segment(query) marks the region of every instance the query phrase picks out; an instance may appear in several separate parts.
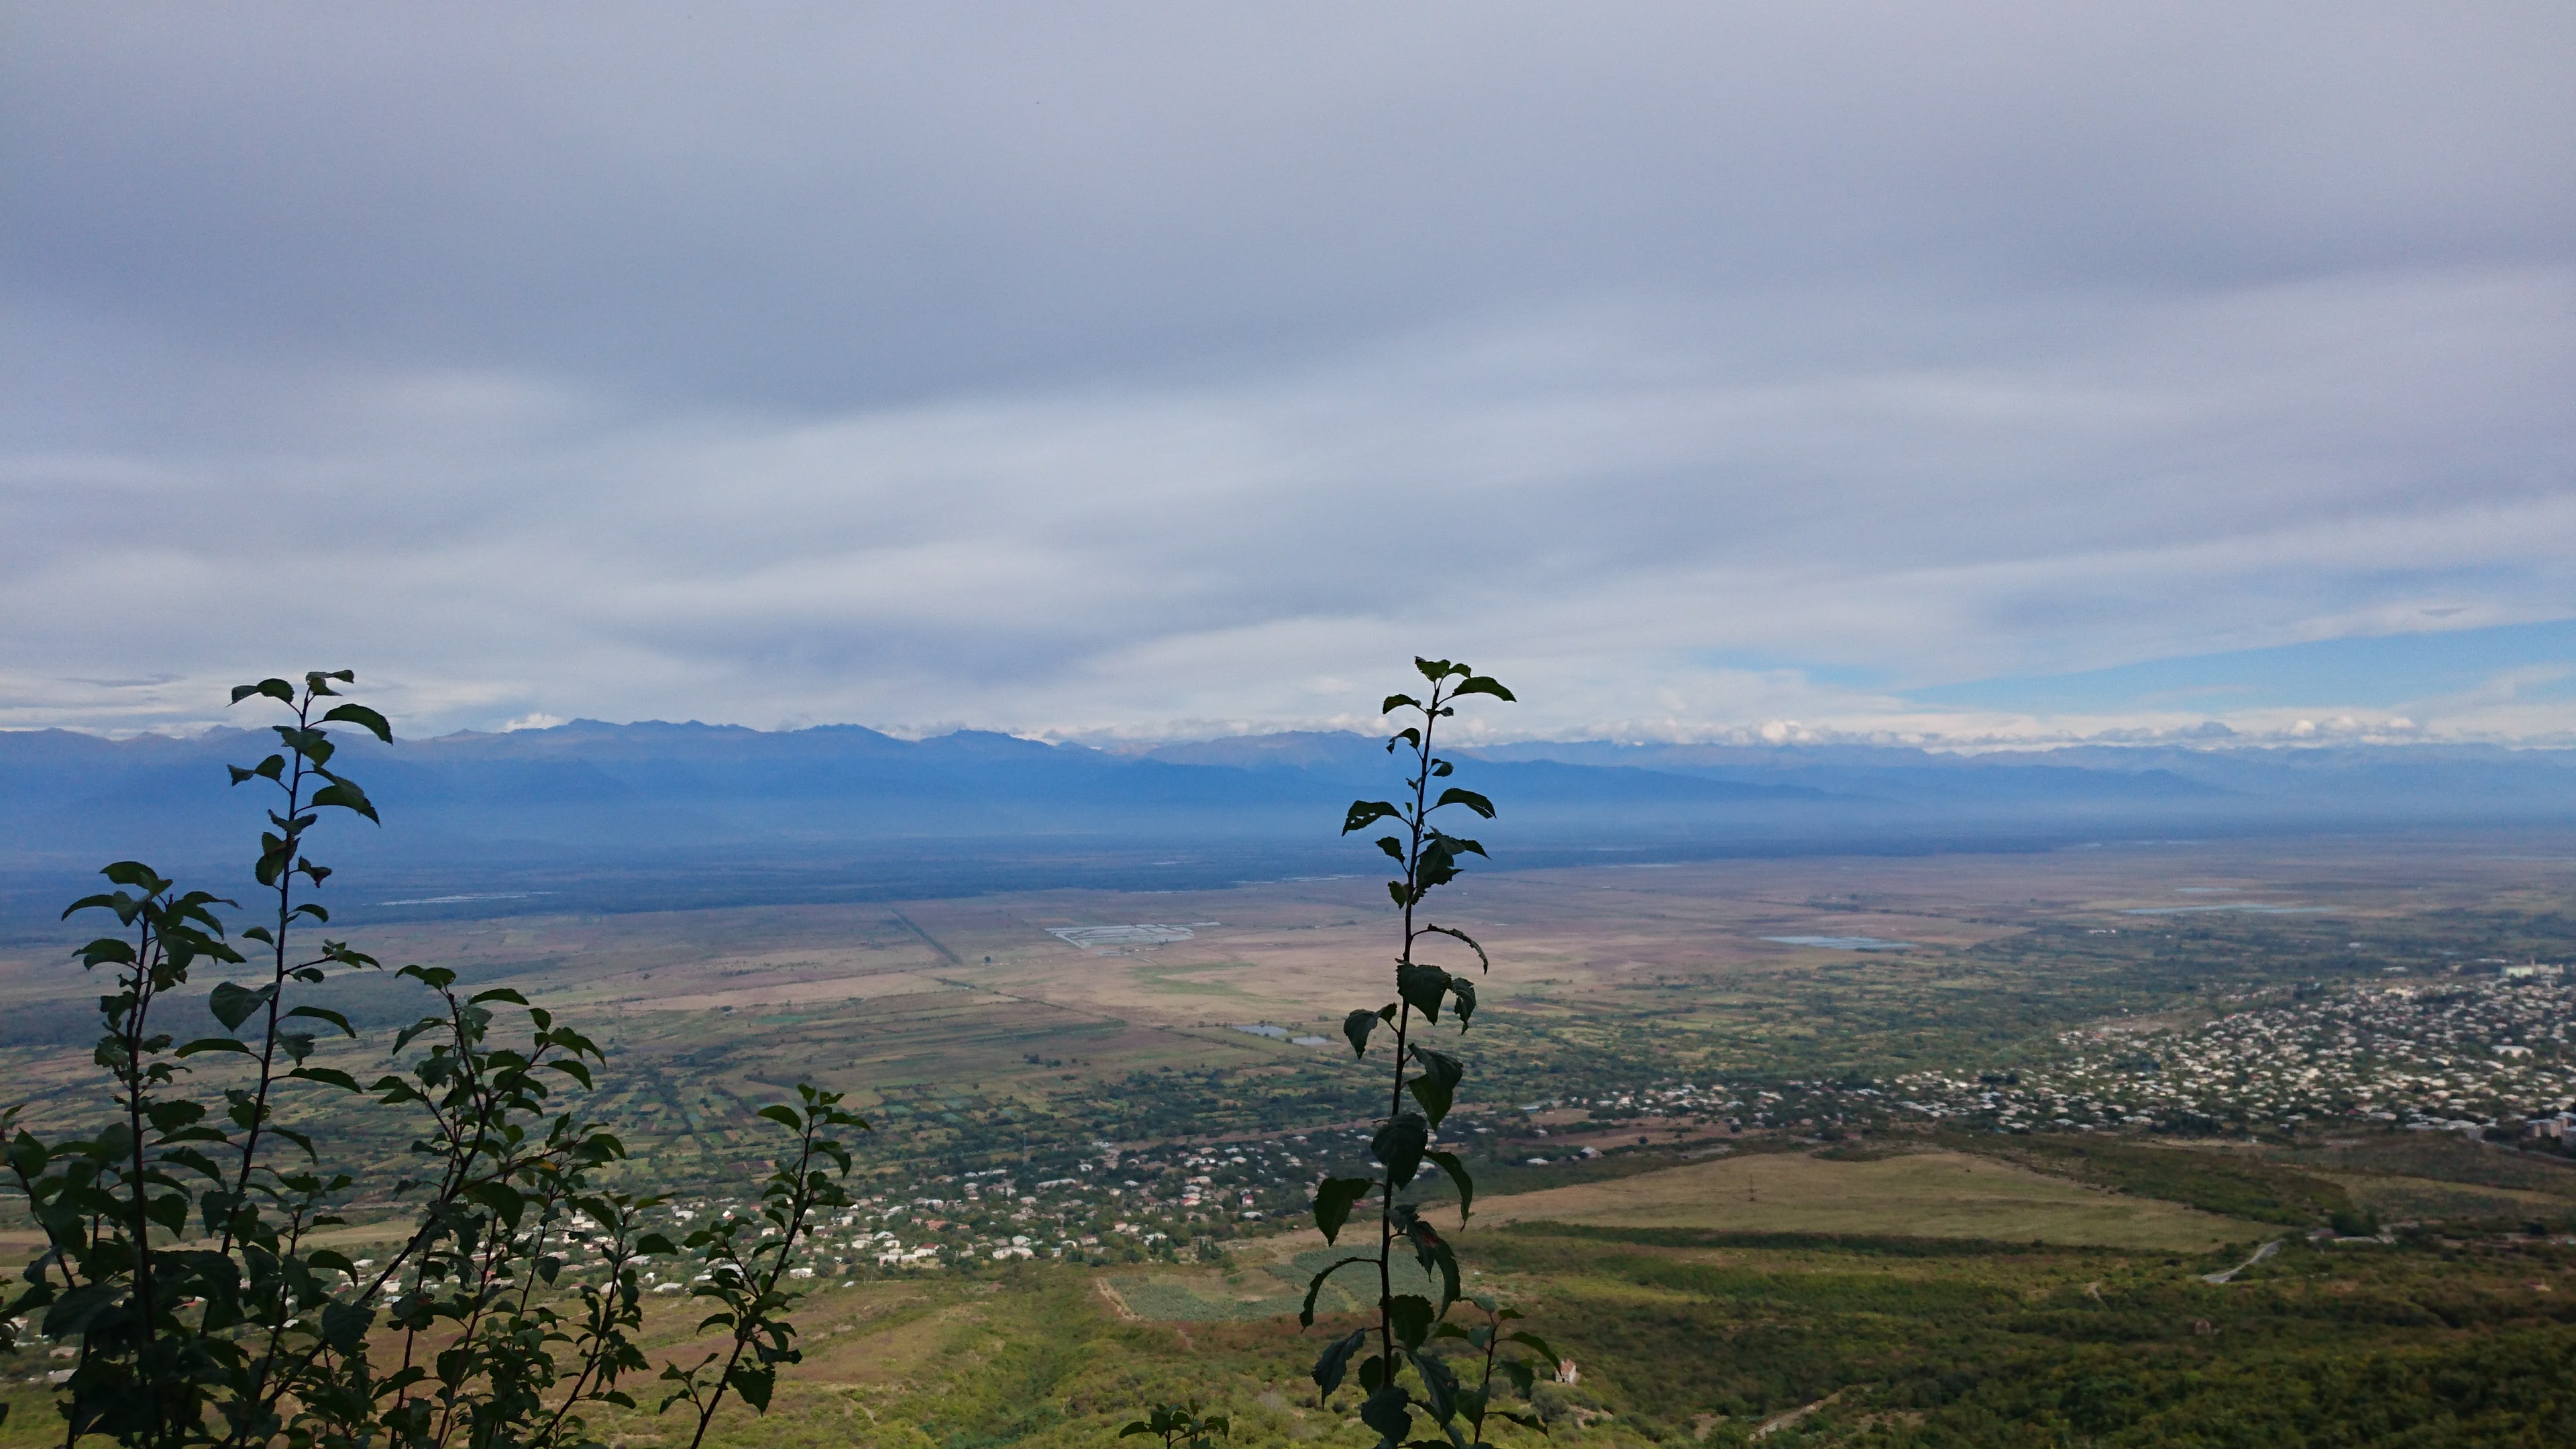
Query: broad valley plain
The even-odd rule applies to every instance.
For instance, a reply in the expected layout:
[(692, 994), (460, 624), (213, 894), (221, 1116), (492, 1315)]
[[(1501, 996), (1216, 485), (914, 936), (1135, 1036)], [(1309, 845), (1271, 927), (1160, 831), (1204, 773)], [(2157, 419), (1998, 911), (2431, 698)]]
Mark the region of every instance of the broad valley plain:
[[(1570, 1363), (1534, 1400), (1557, 1433), (1626, 1442), (1997, 1442), (2002, 1424), (2081, 1426), (2090, 1412), (2216, 1442), (2365, 1403), (2509, 1425), (2524, 1364), (2561, 1351), (2576, 1283), (2576, 1160), (2563, 1155), (2576, 1063), (2566, 1041), (2576, 836), (2488, 833), (2098, 842), (2017, 852), (1705, 861), (1479, 872), (1453, 886), (1439, 915), (1488, 947), (1459, 1105), (1440, 1128), (1479, 1181), (1470, 1219), (1436, 1208), (1482, 1291), (1520, 1305)], [(1381, 1085), (1342, 1039), (1346, 1008), (1375, 1001), (1392, 951), (1384, 885), (1354, 872), (1195, 890), (1054, 889), (913, 900), (406, 921), (382, 911), (361, 944), (383, 961), (446, 964), (474, 987), (508, 986), (598, 1039), (608, 1057), (588, 1104), (629, 1146), (621, 1177), (667, 1196), (667, 1221), (745, 1210), (772, 1153), (754, 1113), (802, 1079), (845, 1092), (866, 1117), (856, 1206), (821, 1227), (799, 1272), (805, 1356), (767, 1415), (721, 1419), (720, 1443), (1075, 1443), (1110, 1431), (1141, 1396), (1227, 1407), (1236, 1440), (1295, 1442), (1335, 1431), (1351, 1404), (1318, 1405), (1296, 1316), (1307, 1274), (1330, 1257), (1310, 1215), (1317, 1180), (1367, 1168)], [(84, 1025), (96, 987), (51, 943), (8, 951), (0, 1070), (40, 1131), (97, 1107)], [(381, 1253), (406, 1138), (308, 1096), (287, 1114), (361, 1169), (344, 1240)], [(316, 1055), (369, 1077), (419, 986), (363, 972), (323, 989), (360, 1038)], [(44, 1443), (41, 1349), (10, 1360), (11, 1442)], [(691, 1334), (679, 1272), (644, 1270), (649, 1333), (674, 1345)], [(635, 1414), (614, 1442), (659, 1443), (665, 1421)], [(1325, 1289), (1324, 1324), (1368, 1306), (1354, 1291)], [(2103, 1395), (2152, 1395), (2153, 1409), (2086, 1407)]]

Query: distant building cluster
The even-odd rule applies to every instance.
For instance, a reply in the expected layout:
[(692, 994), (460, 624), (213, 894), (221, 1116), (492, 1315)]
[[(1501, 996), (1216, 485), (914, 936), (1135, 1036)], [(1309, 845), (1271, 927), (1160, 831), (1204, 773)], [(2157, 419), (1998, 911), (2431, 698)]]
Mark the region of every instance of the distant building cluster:
[(1895, 1106), (1908, 1113), (2014, 1130), (2117, 1127), (2191, 1130), (2223, 1125), (2285, 1127), (2331, 1119), (2384, 1123), (2422, 1130), (2529, 1129), (2529, 1135), (2564, 1138), (2544, 1125), (2576, 1109), (2576, 1058), (2565, 1038), (2576, 988), (2553, 966), (2494, 977), (2370, 988), (2346, 994), (2306, 993), (2285, 1004), (2231, 1014), (2189, 1030), (2094, 1029), (2060, 1037), (2073, 1054), (2063, 1061), (1970, 1078), (1930, 1073), (1903, 1076), (1888, 1085)]

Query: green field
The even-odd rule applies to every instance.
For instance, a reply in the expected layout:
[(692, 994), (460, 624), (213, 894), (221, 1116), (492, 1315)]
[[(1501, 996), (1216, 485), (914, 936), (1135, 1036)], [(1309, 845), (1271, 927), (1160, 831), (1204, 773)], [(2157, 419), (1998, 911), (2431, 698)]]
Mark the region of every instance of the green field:
[[(1577, 1362), (1577, 1380), (1540, 1391), (1557, 1436), (1596, 1442), (1921, 1445), (2563, 1443), (2576, 1332), (2576, 1169), (2457, 1136), (2358, 1129), (2227, 1138), (1969, 1131), (1854, 1110), (1847, 1086), (1904, 1070), (2000, 1071), (2050, 1059), (2064, 1031), (2120, 1022), (2189, 1023), (2257, 1003), (2444, 969), (2467, 952), (2576, 953), (2553, 883), (2412, 856), (2271, 858), (2244, 852), (2175, 857), (1783, 863), (1477, 878), (1457, 918), (1500, 949), (1472, 1032), (1461, 1140), (1485, 1194), (1458, 1238), (1476, 1289), (1510, 1297)], [(1377, 999), (1383, 947), (1362, 881), (1297, 883), (1175, 897), (1056, 892), (964, 902), (405, 927), (367, 945), (392, 959), (440, 960), (558, 1007), (610, 1050), (593, 1108), (628, 1137), (634, 1185), (721, 1195), (767, 1163), (755, 1109), (802, 1078), (852, 1090), (877, 1125), (860, 1179), (887, 1203), (938, 1196), (948, 1244), (1017, 1231), (1074, 1244), (1064, 1258), (881, 1271), (863, 1254), (801, 1309), (807, 1352), (767, 1419), (729, 1410), (722, 1443), (937, 1446), (1100, 1444), (1147, 1399), (1193, 1397), (1234, 1414), (1238, 1441), (1366, 1443), (1349, 1394), (1321, 1409), (1304, 1377), (1323, 1332), (1294, 1327), (1305, 1276), (1329, 1259), (1303, 1215), (1302, 1183), (1356, 1165), (1382, 1082), (1348, 1055), (1231, 1030), (1254, 1020), (1328, 1033), (1343, 1007)], [(77, 970), (32, 949), (0, 961), (0, 1073), (40, 1127), (66, 1128), (93, 1113)], [(2262, 882), (2350, 913), (2335, 922), (2213, 916), (2141, 930), (2119, 912), (2187, 885)], [(969, 1173), (1062, 1181), (1107, 1151), (1160, 1198), (961, 1202)], [(292, 1109), (372, 1186), (403, 1161), (406, 1123), (327, 1109), (318, 1097)], [(365, 1076), (412, 1007), (395, 982), (361, 977), (330, 989), (367, 1038), (328, 1057)], [(1084, 955), (1045, 934), (1052, 924), (1217, 920), (1194, 940), (1122, 956)], [(1777, 1126), (1730, 1131), (1721, 1112), (1617, 1106), (1614, 1095), (1684, 1079), (1772, 1103)], [(50, 1442), (43, 1347), (0, 1361), (9, 1445)], [(1765, 944), (1764, 936), (1858, 933), (1919, 941), (1912, 952), (1863, 956)], [(1202, 1207), (1174, 1202), (1191, 1152), (1226, 1184)], [(2370, 1243), (2311, 1242), (2330, 1221), (2413, 1224)], [(2287, 1246), (2228, 1285), (2202, 1281), (2274, 1238)], [(383, 1234), (386, 1204), (361, 1192), (351, 1242)], [(615, 1427), (618, 1444), (678, 1443), (643, 1417)], [(1327, 1316), (1360, 1308), (1365, 1283), (1323, 1296)], [(0, 1244), (30, 1242), (0, 1204)]]

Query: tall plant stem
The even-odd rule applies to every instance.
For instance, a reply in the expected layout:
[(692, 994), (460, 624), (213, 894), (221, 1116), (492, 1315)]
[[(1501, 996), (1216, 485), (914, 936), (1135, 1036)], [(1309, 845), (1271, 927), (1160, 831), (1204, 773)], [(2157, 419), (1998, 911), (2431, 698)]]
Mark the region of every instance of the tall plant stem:
[[(1405, 898), (1402, 909), (1402, 949), (1397, 962), (1399, 973), (1412, 964), (1411, 952), (1417, 938), (1413, 923), (1418, 902), (1423, 840), (1427, 828), (1433, 737), (1443, 700), (1441, 682), (1434, 682), (1416, 754), (1405, 866)], [(1379, 1329), (1382, 1352), (1390, 1378), (1396, 1361), (1392, 1319), (1392, 1246), (1396, 1236), (1394, 1213), (1397, 1186), (1389, 1174), (1380, 1193), (1381, 1213)], [(1399, 993), (1388, 1120), (1402, 1115), (1411, 1006)]]
[[(277, 904), (274, 928), (272, 980), (264, 1014), (264, 1029), (250, 1121), (246, 1124), (240, 1163), (218, 1251), (228, 1253), (234, 1243), (237, 1215), (247, 1201), (274, 1078), (274, 1060), (285, 983), (289, 972), (289, 933), (294, 915), (292, 898), (295, 860), (302, 833), (298, 824), (306, 775), (306, 754), (293, 749), (288, 779), (282, 783), (288, 808), (284, 813), (282, 860), (275, 885)], [(296, 708), (298, 730), (309, 730), (313, 696), (309, 687)]]

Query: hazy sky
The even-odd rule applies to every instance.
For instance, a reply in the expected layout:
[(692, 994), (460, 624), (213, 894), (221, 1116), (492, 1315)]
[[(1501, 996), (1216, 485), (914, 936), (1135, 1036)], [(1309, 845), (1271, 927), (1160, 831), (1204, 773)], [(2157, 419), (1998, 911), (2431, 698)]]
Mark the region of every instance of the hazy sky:
[(2576, 7), (2334, 4), (1940, 5), (12, 5), (0, 30), (0, 726), (180, 727), (218, 715), (223, 685), (288, 668), (354, 666), (410, 733), (579, 716), (1145, 734), (1364, 722), (1415, 651), (1462, 655), (1520, 688), (1516, 733), (2047, 739), (2231, 726), (2241, 733), (2576, 739)]

